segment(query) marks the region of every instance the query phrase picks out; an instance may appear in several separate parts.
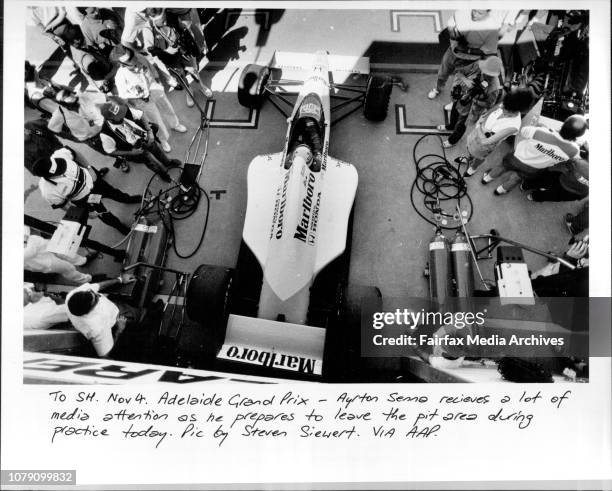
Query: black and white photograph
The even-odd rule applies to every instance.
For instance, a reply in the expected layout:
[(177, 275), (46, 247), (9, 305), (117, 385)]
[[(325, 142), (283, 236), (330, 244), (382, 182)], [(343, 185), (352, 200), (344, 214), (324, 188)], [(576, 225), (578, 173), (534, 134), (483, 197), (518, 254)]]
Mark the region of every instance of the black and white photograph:
[[(121, 361), (254, 376), (338, 382), (588, 381), (588, 352), (578, 348), (588, 340), (588, 317), (550, 311), (549, 297), (565, 297), (571, 311), (589, 294), (589, 10), (329, 10), (67, 7), (29, 7), (26, 25), (24, 159), (25, 174), (24, 317), (25, 381), (94, 381), (69, 372), (50, 377), (39, 354)], [(397, 313), (378, 336), (363, 314), (365, 303), (372, 312)], [(499, 346), (528, 336), (535, 341), (526, 347)], [(460, 323), (457, 314), (479, 310), (483, 316)], [(484, 342), (495, 342), (495, 349), (481, 349)]]
[[(592, 435), (610, 428), (610, 6), (605, 2), (461, 2), (250, 2), (10, 1), (4, 6), (3, 309), (3, 373), (20, 398), (2, 418), (10, 425), (24, 400), (35, 400), (25, 413), (34, 418), (39, 405), (41, 435), (49, 449), (116, 448), (122, 453), (151, 447), (151, 475), (129, 474), (122, 465), (113, 479), (54, 456), (54, 466), (35, 459), (37, 469), (66, 469), (65, 484), (157, 485), (175, 483), (305, 483), (301, 472), (286, 478), (301, 457), (315, 453), (299, 445), (280, 457), (278, 475), (257, 467), (258, 458), (231, 476), (218, 465), (231, 452), (283, 452), (292, 439), (326, 448), (300, 472), (344, 446), (355, 445), (337, 465), (318, 469), (311, 483), (426, 482), (425, 469), (404, 469), (386, 478), (363, 462), (370, 441), (389, 443), (387, 467), (409, 441), (418, 463), (446, 441), (445, 457), (462, 441), (507, 434), (509, 442), (539, 440), (532, 450), (555, 447), (548, 463), (561, 456), (561, 435), (545, 437), (589, 407), (576, 448), (589, 448), (580, 458), (590, 478), (610, 482), (610, 441), (594, 443)], [(162, 456), (197, 449), (204, 441), (215, 448), (209, 472), (176, 463), (186, 474), (159, 480)], [(55, 471), (18, 471), (16, 454), (10, 466), (2, 465), (2, 484), (62, 484)], [(442, 475), (460, 481), (507, 479), (491, 467), (477, 476), (456, 462)], [(529, 460), (524, 479), (557, 479)], [(561, 480), (578, 477), (577, 463), (559, 474)], [(24, 144), (17, 140), (23, 116)], [(602, 389), (601, 407), (591, 403)]]

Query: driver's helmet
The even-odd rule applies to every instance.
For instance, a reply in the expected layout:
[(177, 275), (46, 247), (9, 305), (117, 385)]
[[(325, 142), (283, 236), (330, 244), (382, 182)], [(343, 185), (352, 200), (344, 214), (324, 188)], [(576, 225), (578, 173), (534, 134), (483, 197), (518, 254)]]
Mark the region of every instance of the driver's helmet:
[(313, 155), (312, 151), (308, 145), (302, 145), (299, 145), (294, 149), (292, 157), (292, 163), (296, 163), (300, 160), (305, 161), (306, 165), (310, 166), (313, 159)]
[(305, 96), (300, 106), (298, 114), (298, 118), (310, 117), (314, 119), (318, 122), (321, 120), (322, 113), (322, 109), (321, 104), (318, 98), (314, 94), (310, 94)]

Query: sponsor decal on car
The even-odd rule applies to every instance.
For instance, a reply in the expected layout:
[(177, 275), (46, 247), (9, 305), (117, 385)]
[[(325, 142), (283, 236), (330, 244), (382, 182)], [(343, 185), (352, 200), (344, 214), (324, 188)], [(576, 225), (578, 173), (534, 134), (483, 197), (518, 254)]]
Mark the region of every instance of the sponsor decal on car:
[(290, 177), (290, 170), (285, 173), (283, 182), (282, 187), (281, 196), (276, 200), (273, 218), (273, 226), (272, 233), (270, 238), (274, 237), (281, 240), (283, 231), (283, 221), (287, 198), (287, 190)]
[[(302, 201), (302, 214), (293, 237), (299, 240), (310, 245), (314, 245), (315, 238), (314, 234), (308, 234), (310, 225), (313, 208), (314, 186), (316, 179), (313, 173), (309, 172), (304, 184), (305, 186), (305, 195)], [(317, 200), (315, 204), (318, 209), (318, 205), (320, 196), (320, 191), (317, 195)]]

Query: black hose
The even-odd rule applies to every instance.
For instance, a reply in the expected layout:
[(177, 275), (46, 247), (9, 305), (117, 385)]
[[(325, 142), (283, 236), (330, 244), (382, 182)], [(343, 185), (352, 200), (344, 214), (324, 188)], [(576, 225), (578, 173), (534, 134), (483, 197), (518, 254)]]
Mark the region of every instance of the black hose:
[[(473, 203), (467, 191), (467, 186), (463, 176), (462, 166), (467, 167), (467, 163), (453, 164), (447, 160), (442, 142), (442, 138), (438, 135), (429, 134), (421, 137), (413, 147), (413, 159), (416, 169), (416, 175), (411, 188), (410, 197), (412, 205), (418, 215), (429, 223), (442, 229), (454, 230), (461, 227), (461, 220), (469, 221), (473, 214)], [(421, 142), (428, 137), (436, 137), (440, 143), (442, 154), (426, 154), (417, 158), (417, 150)], [(467, 217), (458, 216), (457, 205), (461, 209), (462, 198), (467, 207)], [(423, 202), (421, 206), (417, 206), (415, 199), (416, 190), (423, 196)], [(450, 219), (457, 223), (452, 226), (441, 223), (445, 219)], [(425, 212), (430, 212), (429, 218)]]
[[(187, 188), (179, 184), (173, 185), (165, 189), (160, 190), (157, 195), (136, 212), (136, 221), (141, 216), (145, 216), (156, 212), (168, 234), (174, 251), (177, 256), (182, 259), (188, 259), (194, 256), (202, 245), (208, 227), (210, 208), (210, 198), (206, 191), (200, 187), (198, 183), (195, 183)], [(196, 247), (190, 253), (183, 253), (178, 251), (174, 222), (186, 219), (192, 216), (198, 209), (202, 196), (206, 199), (207, 208), (203, 227)], [(156, 173), (152, 175), (147, 184), (144, 192), (145, 196), (150, 193), (150, 188), (155, 178), (158, 174)], [(177, 190), (176, 194), (171, 194)]]

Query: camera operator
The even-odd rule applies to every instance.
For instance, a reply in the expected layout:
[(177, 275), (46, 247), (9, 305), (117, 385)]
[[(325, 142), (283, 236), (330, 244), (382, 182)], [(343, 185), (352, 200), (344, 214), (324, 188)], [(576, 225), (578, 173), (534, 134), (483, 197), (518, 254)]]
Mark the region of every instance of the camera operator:
[(489, 10), (457, 10), (448, 22), (447, 28), (450, 38), (450, 45), (443, 56), (438, 73), (436, 85), (428, 94), (429, 99), (435, 99), (443, 89), (450, 75), (480, 59), (496, 55), (498, 42), (508, 28), (507, 24), (502, 25), (499, 19), (495, 18)]
[(502, 91), (499, 78), (502, 68), (502, 62), (498, 57), (494, 56), (475, 62), (470, 72), (466, 75), (462, 73), (456, 73), (452, 94), (453, 102), (448, 125), (439, 125), (437, 130), (453, 130), (452, 134), (443, 143), (444, 148), (448, 148), (456, 144), (462, 137), (466, 130), (466, 122), (469, 116), (476, 119), (485, 111), (491, 108), (499, 101)]
[(55, 209), (64, 208), (70, 204), (85, 209), (94, 214), (105, 224), (114, 228), (124, 235), (130, 233), (130, 227), (122, 223), (117, 217), (107, 210), (101, 200), (105, 197), (121, 203), (134, 204), (141, 202), (142, 196), (138, 195), (128, 195), (104, 181), (103, 176), (108, 172), (107, 168), (98, 170), (91, 166), (82, 166), (73, 160), (74, 156), (69, 149), (63, 148), (56, 151), (49, 157), (42, 157), (35, 162), (32, 169), (34, 175), (40, 177), (39, 188), (44, 199)]

